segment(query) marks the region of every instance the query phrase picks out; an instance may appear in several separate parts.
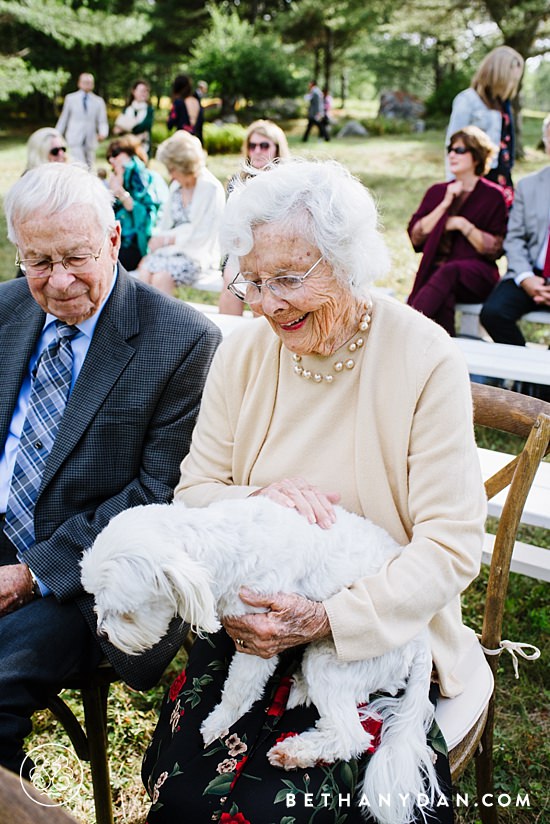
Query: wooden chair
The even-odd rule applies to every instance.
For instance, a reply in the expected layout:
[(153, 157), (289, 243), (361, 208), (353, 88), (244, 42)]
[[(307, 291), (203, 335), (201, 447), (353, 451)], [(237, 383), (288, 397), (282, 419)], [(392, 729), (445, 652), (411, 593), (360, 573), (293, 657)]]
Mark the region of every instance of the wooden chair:
[(113, 815), (108, 754), (107, 725), (107, 701), (110, 684), (119, 678), (109, 663), (103, 662), (85, 685), (81, 682), (68, 682), (63, 688), (80, 690), (84, 712), (84, 725), (82, 726), (70, 708), (65, 702), (60, 694), (52, 695), (48, 703), (48, 708), (64, 727), (79, 759), (90, 762), (96, 818), (96, 824), (113, 824)]
[[(64, 685), (64, 689), (80, 690), (84, 712), (84, 727), (79, 721), (60, 694), (52, 695), (48, 703), (48, 708), (64, 727), (79, 759), (90, 762), (96, 819), (96, 824), (114, 824), (108, 753), (107, 722), (107, 704), (110, 684), (119, 679), (116, 672), (105, 659), (86, 684), (79, 682), (69, 682)], [(188, 655), (194, 640), (193, 633), (189, 632), (186, 637), (183, 646)]]
[[(493, 736), (495, 719), (494, 690), (490, 683), (496, 678), (499, 654), (502, 650), (502, 629), (511, 558), (523, 508), (537, 469), (544, 456), (550, 452), (550, 403), (493, 387), (472, 383), (475, 424), (523, 437), (525, 441), (521, 452), (504, 467), (485, 482), (488, 500), (508, 486), (508, 491), (495, 538), (493, 554), (489, 572), (481, 637), (481, 647), (486, 653), (487, 664), (481, 662), (486, 673), (490, 667), (489, 680), (488, 701), (473, 707), (474, 721), (460, 742), (451, 748), (449, 755), (453, 782), (459, 777), (475, 756), (478, 803), (478, 813), (483, 824), (498, 824), (497, 806), (485, 806), (480, 802), (485, 794), (493, 795)], [(479, 702), (480, 687), (483, 677), (478, 658), (470, 671), (472, 692)], [(462, 700), (461, 696), (457, 699), (441, 699), (442, 711), (453, 717), (453, 703)]]

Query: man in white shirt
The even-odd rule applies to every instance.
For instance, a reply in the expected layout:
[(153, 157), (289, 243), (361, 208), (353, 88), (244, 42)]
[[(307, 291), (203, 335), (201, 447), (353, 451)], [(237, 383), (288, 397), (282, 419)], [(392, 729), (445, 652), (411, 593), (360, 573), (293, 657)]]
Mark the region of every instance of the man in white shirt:
[(97, 144), (108, 136), (109, 130), (105, 101), (93, 92), (94, 84), (94, 76), (89, 73), (82, 73), (78, 80), (78, 91), (71, 93), (66, 96), (61, 114), (55, 127), (64, 136), (68, 144), (72, 160), (85, 164), (89, 169), (93, 166)]

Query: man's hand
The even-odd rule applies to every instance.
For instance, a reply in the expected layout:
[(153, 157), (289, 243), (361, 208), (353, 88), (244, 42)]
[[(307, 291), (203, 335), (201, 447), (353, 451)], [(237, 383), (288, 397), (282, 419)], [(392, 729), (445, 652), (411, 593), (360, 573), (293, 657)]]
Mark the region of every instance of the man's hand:
[(526, 278), (521, 282), (521, 286), (524, 290), (532, 299), (536, 303), (543, 306), (550, 306), (550, 282), (541, 276), (534, 275)]
[(0, 616), (13, 612), (33, 600), (34, 596), (34, 583), (27, 564), (19, 563), (19, 564), (0, 566)]
[(225, 618), (223, 622), (225, 629), (235, 642), (237, 651), (259, 656), (268, 659), (289, 648), (331, 636), (331, 629), (325, 609), (322, 603), (310, 600), (300, 595), (279, 593), (272, 595), (260, 595), (243, 588), (240, 593), (241, 600), (248, 605), (268, 611), (241, 616)]

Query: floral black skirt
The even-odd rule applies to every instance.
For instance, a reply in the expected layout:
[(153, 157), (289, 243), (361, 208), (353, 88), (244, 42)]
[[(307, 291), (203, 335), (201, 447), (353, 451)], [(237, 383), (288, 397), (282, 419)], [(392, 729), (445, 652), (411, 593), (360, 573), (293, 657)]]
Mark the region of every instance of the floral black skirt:
[[(276, 742), (314, 726), (318, 716), (315, 706), (286, 709), (292, 674), (300, 663), (301, 649), (289, 650), (281, 656), (279, 666), (267, 685), (262, 698), (220, 739), (205, 747), (200, 732), (202, 722), (218, 702), (235, 647), (225, 630), (194, 643), (186, 669), (175, 680), (164, 698), (158, 725), (144, 758), (142, 777), (152, 802), (147, 820), (148, 824), (207, 824), (214, 821), (223, 824), (363, 824), (370, 820), (365, 803), (361, 804), (360, 781), (370, 753), (359, 759), (287, 771), (270, 766), (266, 753)], [(453, 824), (448, 761), (445, 744), (435, 723), (429, 735), (439, 781), (446, 794), (440, 797), (435, 811), (423, 808), (429, 823)], [(370, 726), (366, 729), (374, 735), (377, 730)], [(438, 696), (435, 686), (433, 700)]]

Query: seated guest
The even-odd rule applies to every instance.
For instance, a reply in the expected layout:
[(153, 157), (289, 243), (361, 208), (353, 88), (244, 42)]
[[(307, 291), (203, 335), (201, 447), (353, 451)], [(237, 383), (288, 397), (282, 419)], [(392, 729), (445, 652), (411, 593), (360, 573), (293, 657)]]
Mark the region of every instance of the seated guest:
[[(516, 322), (526, 313), (537, 310), (550, 311), (550, 250), (549, 246), (550, 208), (550, 164), (539, 171), (526, 176), (518, 183), (514, 203), (511, 210), (504, 245), (508, 266), (507, 272), (486, 301), (481, 312), (481, 322), (495, 342), (524, 346), (526, 341)], [(550, 114), (543, 122), (543, 140), (546, 153), (550, 155)]]
[(141, 279), (170, 295), (174, 295), (177, 285), (193, 285), (203, 271), (220, 267), (219, 229), (225, 203), (224, 187), (205, 167), (205, 153), (198, 139), (184, 131), (180, 131), (160, 144), (155, 157), (166, 166), (171, 178), (169, 201), (164, 207), (162, 216), (149, 243), (149, 254), (139, 263), (138, 274)]
[[(247, 128), (241, 149), (242, 159), (242, 165), (241, 170), (232, 176), (227, 183), (227, 194), (229, 195), (238, 181), (244, 181), (257, 171), (265, 169), (270, 164), (279, 160), (288, 158), (290, 153), (286, 136), (281, 128), (272, 121), (260, 119), (255, 121)], [(219, 303), (219, 311), (224, 314), (243, 315), (243, 303), (232, 294), (227, 288), (237, 273), (232, 262), (225, 260), (223, 268), (223, 285)]]
[[(338, 163), (289, 160), (249, 179), (230, 194), (222, 231), (223, 252), (238, 256), (240, 273), (231, 286), (232, 292), (262, 317), (226, 338), (212, 364), (190, 453), (183, 461), (175, 498), (190, 506), (260, 494), (297, 511), (316, 528), (331, 529), (334, 502), (385, 527), (405, 549), (378, 574), (364, 578), (321, 603), (295, 594), (242, 592), (241, 597), (257, 613), (227, 620), (221, 632), (197, 640), (191, 650), (187, 674), (179, 676), (165, 699), (154, 738), (145, 757), (143, 775), (153, 801), (148, 824), (174, 824), (184, 807), (186, 820), (204, 824), (213, 820), (270, 822), (282, 818), (289, 785), (311, 794), (311, 805), (296, 804), (290, 812), (294, 824), (343, 821), (338, 794), (353, 798), (369, 754), (353, 760), (285, 771), (270, 764), (266, 754), (275, 742), (311, 727), (318, 717), (315, 706), (286, 707), (290, 677), (299, 665), (304, 643), (331, 638), (341, 661), (369, 659), (390, 651), (428, 626), (433, 650), (433, 699), (463, 691), (456, 666), (476, 636), (461, 623), (459, 594), (479, 572), (486, 505), (473, 433), (471, 396), (466, 366), (456, 346), (439, 327), (401, 303), (369, 292), (369, 283), (387, 272), (388, 254), (377, 228), (377, 211), (369, 192)], [(198, 729), (219, 699), (233, 651), (267, 658), (284, 652), (260, 700), (221, 737), (205, 747)], [(442, 785), (448, 793), (448, 759), (439, 746), (433, 758)], [(429, 810), (429, 822), (452, 822), (451, 801)], [(353, 801), (345, 810), (345, 824), (364, 824), (363, 810)]]
[(187, 305), (170, 300), (132, 278), (117, 264), (121, 229), (115, 219), (109, 192), (97, 176), (73, 164), (44, 164), (22, 175), (5, 197), (8, 234), (25, 277), (0, 283), (0, 369), (3, 385), (0, 401), (0, 513), (0, 633), (0, 765), (27, 776), (32, 763), (24, 757), (23, 742), (32, 730), (31, 715), (70, 677), (85, 678), (106, 655), (121, 678), (140, 690), (154, 685), (182, 642), (184, 629), (174, 625), (164, 640), (143, 656), (127, 657), (97, 635), (93, 598), (82, 591), (79, 566), (82, 554), (116, 513), (139, 504), (169, 501), (178, 476), (178, 466), (189, 445), (207, 371), (220, 334), (214, 326)]
[(160, 209), (162, 205), (153, 175), (146, 167), (147, 155), (139, 137), (132, 135), (126, 135), (112, 141), (107, 148), (106, 157), (113, 171), (109, 179), (109, 188), (115, 198), (114, 206), (115, 216), (121, 225), (121, 245), (119, 258), (123, 266), (129, 270), (135, 270), (148, 249), (148, 243)]
[(65, 139), (57, 129), (50, 127), (44, 127), (37, 130), (31, 134), (27, 142), (27, 159), (25, 171), (45, 163), (51, 162), (64, 163), (67, 161), (67, 147)]
[(455, 179), (449, 182), (435, 184), (428, 189), (418, 209), (409, 221), (408, 232), (415, 251), (424, 253), (407, 303), (438, 323), (453, 336), (455, 331), (454, 316), (456, 303), (478, 303), (484, 300), (498, 280), (499, 274), (495, 261), (501, 256), (503, 239), (506, 229), (506, 206), (501, 188), (481, 177), (489, 166), (495, 148), (483, 131), (471, 125), (453, 133), (447, 148), (450, 167)]

